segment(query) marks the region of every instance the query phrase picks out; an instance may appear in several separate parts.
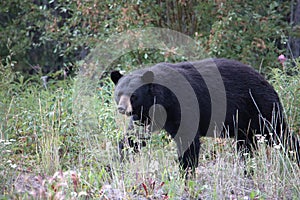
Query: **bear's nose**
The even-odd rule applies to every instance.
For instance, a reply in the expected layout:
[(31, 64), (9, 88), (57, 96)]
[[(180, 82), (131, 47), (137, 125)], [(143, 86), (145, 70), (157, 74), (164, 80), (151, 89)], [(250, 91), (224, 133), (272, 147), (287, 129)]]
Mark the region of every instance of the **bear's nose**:
[(124, 114), (125, 114), (126, 108), (123, 106), (121, 105), (117, 107), (117, 108), (119, 112), (119, 113)]

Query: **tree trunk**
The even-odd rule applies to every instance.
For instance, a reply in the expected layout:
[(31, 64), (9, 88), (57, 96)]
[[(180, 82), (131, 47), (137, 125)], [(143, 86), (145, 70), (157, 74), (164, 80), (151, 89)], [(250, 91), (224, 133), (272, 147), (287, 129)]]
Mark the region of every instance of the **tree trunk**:
[[(300, 55), (300, 37), (299, 33), (300, 29), (300, 0), (297, 0), (297, 3), (294, 10), (294, 15), (292, 16), (292, 20), (293, 30), (290, 42), (291, 51), (292, 55), (294, 58), (298, 58)], [(292, 2), (293, 4), (293, 1)]]

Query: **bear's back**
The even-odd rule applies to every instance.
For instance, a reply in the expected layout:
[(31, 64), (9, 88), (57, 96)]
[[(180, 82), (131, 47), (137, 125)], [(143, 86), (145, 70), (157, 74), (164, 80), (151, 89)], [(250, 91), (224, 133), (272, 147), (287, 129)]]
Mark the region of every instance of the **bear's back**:
[[(251, 121), (251, 128), (255, 129), (259, 129), (260, 116), (271, 122), (274, 109), (282, 114), (282, 107), (278, 95), (274, 89), (263, 76), (250, 66), (241, 63), (237, 61), (221, 58), (219, 59), (205, 59), (200, 61), (188, 62), (183, 62), (174, 64), (166, 63), (160, 63), (151, 68), (156, 74), (161, 74), (161, 78), (169, 79), (175, 82), (177, 81), (164, 70), (164, 68), (171, 68), (183, 75), (193, 88), (197, 96), (200, 108), (202, 112), (200, 112), (203, 121), (202, 127), (212, 115), (211, 110), (212, 102), (214, 99), (211, 95), (212, 92), (221, 93), (225, 90), (226, 98), (224, 105), (226, 106), (226, 115), (225, 124), (229, 125), (233, 130), (234, 118), (238, 115), (240, 123), (239, 127), (243, 129), (249, 128), (249, 124)], [(223, 86), (220, 87), (219, 77), (221, 77)]]

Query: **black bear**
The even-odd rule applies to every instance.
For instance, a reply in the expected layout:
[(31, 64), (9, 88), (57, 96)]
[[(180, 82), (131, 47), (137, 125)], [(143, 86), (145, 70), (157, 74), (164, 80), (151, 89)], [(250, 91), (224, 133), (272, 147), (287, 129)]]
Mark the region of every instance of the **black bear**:
[(225, 136), (236, 137), (238, 148), (251, 152), (256, 146), (257, 136), (263, 136), (271, 145), (275, 142), (288, 140), (289, 135), (283, 114), (283, 109), (277, 94), (271, 85), (257, 72), (251, 67), (234, 60), (222, 59), (205, 59), (200, 61), (173, 64), (167, 63), (161, 63), (148, 68), (136, 70), (123, 77), (118, 71), (111, 72), (111, 79), (116, 84), (115, 95), (118, 111), (131, 117), (131, 121), (138, 121), (142, 125), (149, 126), (151, 130), (163, 128), (170, 134), (177, 144), (180, 168), (185, 171), (197, 168), (200, 145), (200, 136)]

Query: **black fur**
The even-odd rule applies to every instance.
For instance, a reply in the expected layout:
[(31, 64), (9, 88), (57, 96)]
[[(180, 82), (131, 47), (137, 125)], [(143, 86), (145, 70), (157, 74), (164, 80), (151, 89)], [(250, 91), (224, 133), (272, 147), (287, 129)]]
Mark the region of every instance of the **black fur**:
[[(223, 135), (228, 132), (230, 137), (235, 137), (237, 140), (238, 149), (243, 149), (251, 153), (251, 150), (256, 147), (256, 139), (255, 135), (264, 135), (271, 145), (275, 142), (287, 140), (289, 135), (283, 113), (283, 109), (277, 94), (271, 85), (266, 81), (264, 77), (257, 72), (251, 67), (243, 64), (237, 61), (225, 59), (208, 59), (196, 62), (184, 62), (175, 64), (165, 63), (161, 63), (149, 68), (134, 71), (124, 77), (115, 71), (111, 75), (113, 82), (117, 84), (115, 91), (117, 103), (119, 93), (135, 96), (131, 100), (133, 110), (132, 114), (132, 118), (148, 125), (150, 121), (149, 110), (154, 102), (163, 106), (167, 113), (166, 121), (163, 127), (173, 138), (176, 136), (180, 123), (188, 123), (186, 118), (181, 120), (181, 113), (182, 109), (190, 109), (193, 113), (193, 108), (188, 107), (191, 105), (179, 105), (179, 102), (175, 94), (163, 85), (152, 83), (154, 79), (165, 79), (178, 85), (179, 89), (184, 90), (184, 88), (180, 88), (181, 84), (168, 73), (168, 68), (174, 70), (182, 75), (192, 87), (196, 95), (200, 110), (200, 117), (198, 130), (194, 137), (189, 148), (179, 157), (180, 166), (183, 170), (194, 169), (198, 164), (198, 160), (200, 145), (199, 137), (207, 135), (210, 121), (212, 116), (212, 100), (208, 88), (204, 79), (209, 77), (202, 77), (203, 74), (209, 74), (211, 68), (207, 67), (212, 63), (214, 63), (221, 75), (225, 87), (226, 97), (226, 116), (223, 122)], [(131, 85), (142, 85), (133, 91)], [(222, 92), (220, 88), (215, 88), (215, 92)], [(299, 150), (299, 142), (294, 142)], [(196, 70), (194, 64), (198, 66)], [(269, 135), (270, 131), (273, 135)], [(297, 156), (299, 160), (299, 153)]]

